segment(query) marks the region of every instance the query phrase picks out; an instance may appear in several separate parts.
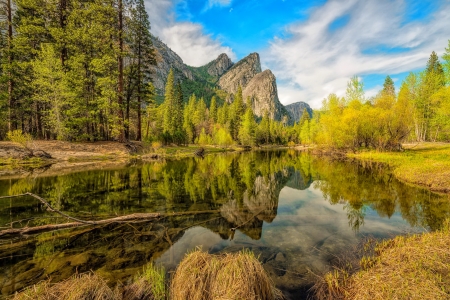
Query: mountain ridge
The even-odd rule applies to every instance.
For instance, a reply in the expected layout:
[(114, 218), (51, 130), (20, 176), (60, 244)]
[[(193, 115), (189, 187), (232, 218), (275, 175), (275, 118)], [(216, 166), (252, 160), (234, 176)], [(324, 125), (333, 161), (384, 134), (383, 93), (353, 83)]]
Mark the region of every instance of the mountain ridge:
[[(299, 121), (303, 110), (299, 113), (294, 105), (289, 108), (283, 105), (279, 100), (276, 78), (270, 69), (262, 71), (259, 54), (255, 52), (251, 53), (234, 64), (225, 52), (220, 54), (217, 58), (202, 66), (198, 67), (194, 67), (186, 65), (178, 54), (172, 50), (157, 37), (152, 37), (157, 57), (157, 65), (155, 66), (152, 78), (156, 89), (160, 97), (164, 95), (165, 82), (170, 69), (173, 68), (176, 80), (181, 82), (183, 87), (183, 92), (190, 94), (195, 93), (199, 97), (205, 97), (205, 102), (209, 103), (209, 98), (215, 95), (223, 101), (232, 102), (240, 84), (243, 92), (244, 101), (250, 97), (255, 115), (262, 118), (266, 110), (271, 119), (284, 122), (288, 124), (292, 124)], [(308, 112), (312, 112), (311, 108), (306, 103), (302, 102), (307, 106)]]

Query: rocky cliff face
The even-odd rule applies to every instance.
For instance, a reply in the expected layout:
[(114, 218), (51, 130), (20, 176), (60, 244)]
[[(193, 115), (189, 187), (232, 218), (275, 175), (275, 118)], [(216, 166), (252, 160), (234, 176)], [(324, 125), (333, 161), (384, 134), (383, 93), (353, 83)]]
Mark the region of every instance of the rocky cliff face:
[(306, 108), (311, 118), (312, 116), (312, 110), (308, 104), (304, 102), (295, 102), (297, 103), (293, 103), (286, 106), (285, 107), (289, 114), (293, 122), (297, 122), (301, 119), (304, 109)]
[[(159, 95), (164, 95), (165, 84), (170, 68), (174, 69), (175, 75), (175, 79), (182, 81), (187, 79), (210, 85), (217, 86), (228, 93), (227, 101), (233, 102), (233, 95), (237, 92), (239, 84), (242, 88), (243, 92), (244, 102), (249, 96), (252, 100), (252, 104), (255, 115), (261, 118), (266, 110), (272, 119), (280, 121), (284, 120), (291, 124), (294, 120), (298, 121), (303, 110), (292, 105), (292, 112), (288, 113), (284, 106), (279, 102), (275, 75), (269, 70), (261, 71), (260, 57), (258, 53), (252, 53), (238, 62), (234, 64), (225, 53), (218, 56), (218, 58), (203, 66), (199, 67), (190, 67), (184, 64), (181, 58), (165, 44), (157, 38), (153, 36), (152, 40), (156, 54), (157, 65), (154, 70), (153, 78), (153, 83)], [(296, 111), (300, 109), (299, 113)]]
[(270, 118), (276, 120), (281, 120), (286, 113), (283, 106), (280, 102), (278, 96), (276, 81), (274, 74), (269, 70), (265, 70), (265, 71), (254, 76), (246, 86), (243, 92), (243, 96), (244, 102), (249, 96), (252, 101), (252, 107), (255, 115), (259, 116), (263, 116), (266, 110), (268, 113)]
[(173, 51), (169, 47), (156, 37), (152, 37), (152, 42), (155, 50), (156, 56), (157, 65), (154, 69), (154, 72), (152, 76), (154, 86), (157, 90), (158, 94), (162, 95), (164, 93), (165, 85), (170, 69), (173, 68), (174, 70), (175, 78), (178, 80), (182, 80), (186, 78), (194, 80), (194, 76), (191, 70), (184, 64), (182, 59)]
[(244, 89), (253, 77), (257, 74), (261, 72), (260, 58), (258, 53), (252, 53), (237, 63), (230, 69), (224, 74), (221, 76), (218, 82), (218, 86), (229, 93), (235, 94), (237, 92), (239, 84)]
[(207, 73), (212, 76), (216, 77), (220, 77), (222, 75), (229, 69), (232, 67), (233, 63), (229, 57), (225, 53), (221, 53), (218, 58), (211, 62), (207, 65)]

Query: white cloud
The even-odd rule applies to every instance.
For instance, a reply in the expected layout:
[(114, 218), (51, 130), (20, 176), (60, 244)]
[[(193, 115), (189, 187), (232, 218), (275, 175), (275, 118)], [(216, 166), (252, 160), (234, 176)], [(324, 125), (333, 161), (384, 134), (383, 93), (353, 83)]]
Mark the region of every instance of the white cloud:
[[(270, 46), (263, 54), (266, 64), (284, 83), (279, 85), (280, 100), (285, 104), (303, 100), (316, 108), (320, 107), (322, 99), (332, 92), (343, 95), (349, 78), (354, 75), (377, 74), (396, 74), (424, 67), (432, 50), (442, 54), (450, 36), (450, 28), (448, 21), (448, 15), (450, 11), (450, 2), (443, 3), (441, 7), (429, 21), (405, 22), (404, 17), (408, 7), (404, 0), (369, 0), (365, 1), (349, 0), (330, 0), (321, 7), (315, 9), (306, 22), (292, 24), (287, 28), (289, 39), (274, 38)], [(368, 54), (363, 52), (378, 46), (386, 48), (411, 48), (406, 53), (376, 53)], [(349, 22), (342, 27), (335, 30), (328, 30), (334, 20), (345, 15), (349, 15)], [(374, 94), (376, 90), (372, 89), (367, 93)]]
[[(236, 57), (231, 48), (223, 46), (220, 40), (215, 38), (211, 35), (205, 33), (201, 24), (190, 22), (177, 22), (174, 15), (171, 11), (174, 5), (186, 3), (182, 0), (146, 0), (146, 5), (152, 27), (151, 32), (157, 36), (182, 58), (185, 63), (192, 66), (200, 66), (205, 64), (216, 58), (222, 53), (226, 53), (233, 61)], [(226, 5), (232, 2), (230, 0), (210, 0), (211, 5)]]
[(208, 2), (208, 6), (210, 7), (217, 6), (229, 6), (231, 4), (232, 0), (209, 0)]

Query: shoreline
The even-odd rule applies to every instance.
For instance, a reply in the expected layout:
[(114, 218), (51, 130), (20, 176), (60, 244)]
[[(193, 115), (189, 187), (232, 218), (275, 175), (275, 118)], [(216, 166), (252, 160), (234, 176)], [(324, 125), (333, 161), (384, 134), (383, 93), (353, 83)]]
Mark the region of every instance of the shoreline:
[(48, 176), (52, 176), (85, 170), (108, 169), (127, 166), (137, 162), (152, 162), (164, 160), (175, 160), (196, 156), (195, 152), (201, 148), (205, 149), (205, 155), (234, 152), (274, 150), (283, 150), (308, 151), (316, 156), (324, 156), (339, 160), (346, 159), (354, 159), (360, 162), (373, 162), (386, 164), (397, 179), (407, 184), (426, 189), (436, 193), (450, 194), (450, 143), (434, 143), (404, 144), (404, 152), (377, 152), (373, 150), (363, 150), (355, 153), (345, 151), (304, 146), (265, 145), (248, 149), (244, 147), (234, 145), (229, 147), (192, 145), (182, 146), (162, 146), (154, 148), (141, 142), (133, 142), (132, 146), (136, 148), (137, 152), (130, 151), (126, 144), (115, 142), (74, 142), (52, 141), (33, 141), (34, 149), (45, 151), (51, 155), (51, 159), (34, 157), (24, 159), (4, 156), (5, 150), (18, 146), (10, 142), (1, 141), (0, 146), (0, 178), (7, 179), (22, 178), (31, 174), (38, 175), (43, 172)]
[(25, 177), (31, 175), (38, 175), (45, 172), (45, 176), (52, 176), (81, 171), (103, 169), (111, 169), (119, 167), (125, 167), (137, 162), (154, 162), (164, 160), (176, 160), (196, 156), (195, 152), (201, 148), (205, 149), (205, 155), (235, 152), (289, 149), (289, 147), (278, 145), (265, 145), (249, 150), (244, 147), (235, 145), (227, 147), (194, 145), (180, 146), (163, 146), (152, 150), (151, 146), (145, 145), (141, 142), (134, 142), (130, 143), (137, 149), (137, 153), (127, 148), (127, 144), (116, 142), (75, 142), (53, 141), (34, 141), (32, 147), (34, 150), (42, 150), (51, 155), (52, 158), (28, 157), (20, 157), (24, 149), (11, 142), (0, 141), (0, 179), (16, 179)]

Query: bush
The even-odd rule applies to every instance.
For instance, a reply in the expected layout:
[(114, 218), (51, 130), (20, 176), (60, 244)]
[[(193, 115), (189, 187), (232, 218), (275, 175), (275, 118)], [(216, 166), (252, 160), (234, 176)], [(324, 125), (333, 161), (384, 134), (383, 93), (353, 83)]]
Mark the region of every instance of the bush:
[(9, 131), (7, 134), (7, 139), (17, 144), (26, 149), (29, 149), (28, 145), (32, 140), (32, 138), (30, 134), (26, 133), (25, 134), (20, 130), (16, 130), (12, 131)]

